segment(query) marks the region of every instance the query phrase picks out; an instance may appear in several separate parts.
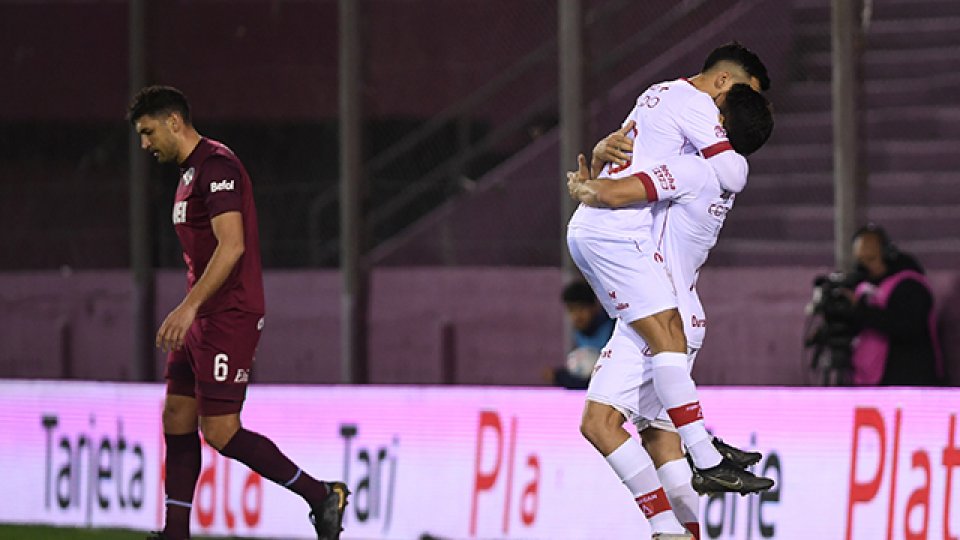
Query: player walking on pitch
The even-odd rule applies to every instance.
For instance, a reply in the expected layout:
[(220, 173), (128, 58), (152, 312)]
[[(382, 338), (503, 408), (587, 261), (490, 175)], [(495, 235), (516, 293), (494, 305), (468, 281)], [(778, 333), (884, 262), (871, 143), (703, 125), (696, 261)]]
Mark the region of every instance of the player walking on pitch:
[(166, 447), (165, 528), (150, 538), (174, 540), (189, 538), (190, 512), (201, 465), (201, 452), (198, 426), (206, 441), (224, 456), (242, 462), (258, 474), (302, 496), (310, 508), (309, 517), (320, 540), (338, 540), (348, 493), (345, 483), (317, 481), (286, 457), (270, 439), (241, 427), (240, 415), (265, 314), (257, 219), (250, 178), (240, 160), (223, 144), (201, 136), (192, 125), (189, 103), (178, 89), (155, 85), (140, 90), (129, 105), (128, 118), (140, 137), (141, 147), (162, 163), (176, 161), (181, 171), (172, 214), (173, 223), (181, 243), (187, 267), (188, 294), (163, 322), (156, 336), (157, 347), (169, 352), (165, 373), (167, 388), (162, 420)]

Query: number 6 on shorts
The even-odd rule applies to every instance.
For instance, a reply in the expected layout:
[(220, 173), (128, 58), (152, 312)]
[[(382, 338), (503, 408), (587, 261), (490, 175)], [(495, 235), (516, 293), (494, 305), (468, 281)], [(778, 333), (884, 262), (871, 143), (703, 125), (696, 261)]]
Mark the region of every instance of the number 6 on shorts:
[(213, 375), (215, 380), (219, 382), (226, 381), (228, 374), (228, 355), (224, 353), (220, 353), (215, 356)]

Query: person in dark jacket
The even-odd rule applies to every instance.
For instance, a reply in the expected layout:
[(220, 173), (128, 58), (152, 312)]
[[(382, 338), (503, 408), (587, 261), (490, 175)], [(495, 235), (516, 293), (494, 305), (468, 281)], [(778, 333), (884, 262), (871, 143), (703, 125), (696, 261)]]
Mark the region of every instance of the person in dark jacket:
[(851, 295), (854, 302), (853, 321), (859, 331), (853, 343), (853, 383), (859, 385), (930, 386), (942, 384), (944, 377), (942, 356), (936, 332), (936, 314), (934, 298), (923, 269), (913, 256), (899, 251), (882, 227), (869, 223), (857, 231), (853, 239), (853, 253), (857, 263), (857, 269), (865, 278)]

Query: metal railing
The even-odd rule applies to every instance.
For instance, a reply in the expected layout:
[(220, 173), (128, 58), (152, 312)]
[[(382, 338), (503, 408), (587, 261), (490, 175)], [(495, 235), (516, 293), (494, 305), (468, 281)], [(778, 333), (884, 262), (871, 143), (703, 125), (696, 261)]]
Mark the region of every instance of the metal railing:
[[(496, 96), (525, 76), (549, 64), (556, 64), (558, 38), (553, 37), (520, 59), (495, 78), (455, 104), (447, 108), (407, 135), (366, 162), (365, 176), (370, 184), (384, 179), (384, 175), (395, 164), (454, 126), (457, 134), (456, 152), (406, 185), (392, 197), (369, 209), (367, 237), (374, 241), (387, 237), (413, 220), (403, 213), (429, 193), (438, 198), (458, 193), (468, 164), (473, 160), (488, 153), (510, 137), (515, 136), (537, 119), (548, 118), (555, 124), (558, 106), (558, 94), (554, 92), (541, 95), (526, 106), (522, 112), (474, 141), (470, 132), (474, 113), (493, 102)], [(635, 33), (589, 65), (588, 75), (603, 73), (658, 37), (669, 28), (707, 4), (707, 0), (682, 0), (644, 26), (644, 31)], [(313, 264), (322, 264), (334, 260), (339, 250), (337, 234), (323, 235), (317, 224), (319, 216), (336, 209), (338, 190), (333, 186), (318, 194), (311, 205), (310, 220), (311, 260)], [(584, 20), (588, 30), (604, 24), (635, 4), (632, 0), (614, 0), (587, 12)]]

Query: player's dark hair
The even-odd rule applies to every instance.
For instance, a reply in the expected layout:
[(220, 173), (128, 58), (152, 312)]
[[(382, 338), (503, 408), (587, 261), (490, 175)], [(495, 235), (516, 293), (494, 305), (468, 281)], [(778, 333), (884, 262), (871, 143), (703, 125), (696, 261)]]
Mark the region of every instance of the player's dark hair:
[(178, 89), (168, 86), (155, 85), (143, 88), (132, 98), (128, 109), (127, 120), (133, 124), (142, 116), (167, 115), (174, 112), (179, 113), (186, 125), (191, 125), (190, 106), (184, 94)]
[(562, 300), (564, 304), (574, 304), (591, 305), (597, 302), (596, 296), (590, 286), (586, 283), (582, 281), (574, 281), (566, 286), (562, 292)]
[(732, 41), (713, 50), (708, 56), (705, 61), (701, 72), (706, 72), (722, 61), (727, 61), (735, 63), (742, 67), (747, 74), (758, 79), (761, 90), (766, 91), (770, 88), (770, 79), (765, 66), (756, 53), (745, 47), (737, 41)]
[(728, 140), (735, 151), (744, 156), (748, 156), (763, 146), (769, 138), (772, 132), (774, 124), (771, 106), (766, 97), (745, 84), (735, 84), (725, 96), (721, 111), (724, 117), (724, 127), (727, 133)]

